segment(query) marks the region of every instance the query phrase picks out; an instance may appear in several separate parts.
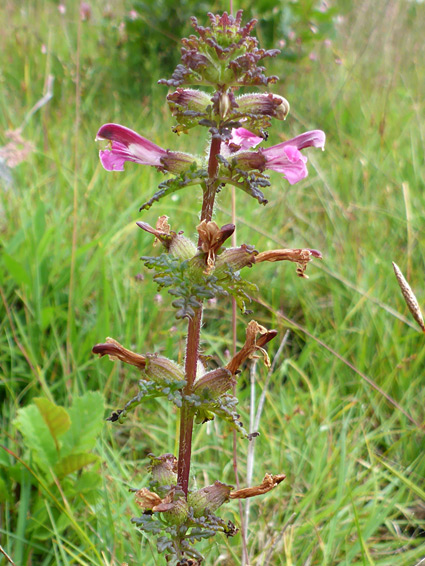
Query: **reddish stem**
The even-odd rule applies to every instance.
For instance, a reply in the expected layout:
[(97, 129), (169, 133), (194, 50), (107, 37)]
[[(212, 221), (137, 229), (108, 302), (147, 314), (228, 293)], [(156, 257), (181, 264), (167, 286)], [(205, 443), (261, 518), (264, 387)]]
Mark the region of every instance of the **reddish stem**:
[[(178, 483), (187, 497), (191, 460), (191, 447), (193, 427), (193, 415), (191, 407), (185, 402), (183, 402), (181, 411), (180, 424), (179, 454), (178, 461)], [(184, 395), (190, 395), (196, 375), (197, 363), (199, 350), (200, 330), (202, 315), (202, 307), (196, 311), (194, 318), (189, 320), (186, 353), (185, 370), (187, 383), (183, 391)]]
[[(193, 426), (193, 409), (187, 402), (183, 401), (181, 410), (180, 423), (179, 455), (178, 460), (178, 475), (177, 482), (187, 497), (188, 490), (191, 459), (191, 453)], [(193, 384), (196, 377), (197, 364), (199, 355), (200, 332), (202, 317), (202, 305), (196, 312), (193, 318), (189, 319), (186, 349), (185, 369), (186, 379), (187, 383), (183, 391), (184, 395), (191, 395), (193, 388)], [(213, 213), (217, 182), (216, 178), (218, 167), (217, 154), (219, 153), (221, 141), (214, 137), (211, 142), (208, 169), (209, 176), (204, 193), (201, 216), (201, 220), (210, 221)]]

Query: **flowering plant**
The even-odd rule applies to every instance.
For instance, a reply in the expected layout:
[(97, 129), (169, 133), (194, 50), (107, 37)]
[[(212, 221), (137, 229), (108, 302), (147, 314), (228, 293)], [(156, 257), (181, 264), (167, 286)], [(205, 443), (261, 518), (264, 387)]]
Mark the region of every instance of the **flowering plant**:
[[(253, 245), (223, 246), (235, 229), (234, 223), (219, 227), (213, 220), (215, 197), (226, 184), (240, 189), (262, 204), (268, 203), (262, 190), (270, 185), (265, 169), (278, 171), (293, 185), (307, 176), (307, 157), (300, 151), (308, 147), (324, 148), (325, 136), (321, 130), (313, 130), (271, 147), (263, 147), (272, 119), (284, 120), (289, 111), (289, 103), (281, 96), (262, 92), (235, 96), (238, 87), (267, 86), (277, 81), (275, 76), (267, 77), (259, 61), (277, 55), (277, 50), (261, 50), (251, 33), (256, 23), (253, 19), (242, 27), (242, 11), (235, 16), (209, 14), (210, 27), (201, 27), (194, 17), (192, 22), (197, 34), (182, 40), (182, 58), (171, 78), (159, 82), (175, 89), (166, 98), (176, 120), (175, 133), (188, 133), (197, 126), (207, 128), (210, 135), (208, 158), (163, 149), (125, 126), (105, 123), (98, 131), (97, 140), (107, 140), (110, 146), (100, 151), (101, 163), (107, 171), (122, 171), (126, 161), (152, 166), (172, 176), (159, 185), (159, 189), (139, 210), (145, 210), (164, 197), (178, 190), (197, 185), (201, 187), (203, 198), (197, 243), (172, 229), (165, 216), (160, 216), (154, 228), (142, 220), (136, 224), (165, 248), (161, 255), (142, 258), (146, 266), (154, 271), (154, 280), (172, 295), (177, 319), (187, 319), (187, 338), (184, 366), (157, 354), (137, 354), (111, 338), (93, 348), (94, 353), (135, 366), (141, 371), (140, 392), (122, 408), (114, 412), (108, 420), (119, 423), (147, 397), (166, 397), (180, 412), (179, 457), (171, 454), (151, 455), (149, 488), (136, 489), (135, 498), (142, 511), (141, 516), (132, 520), (139, 528), (157, 537), (158, 552), (165, 552), (168, 563), (176, 565), (200, 564), (202, 557), (193, 545), (196, 541), (222, 532), (228, 536), (236, 535), (237, 528), (214, 513), (226, 501), (261, 495), (274, 488), (285, 478), (284, 474), (267, 473), (259, 486), (237, 489), (218, 481), (200, 489), (193, 489), (190, 479), (192, 433), (194, 426), (216, 418), (224, 418), (234, 430), (250, 440), (257, 434), (247, 434), (236, 410), (237, 401), (234, 392), (240, 370), (246, 360), (261, 353), (267, 366), (270, 361), (264, 348), (277, 334), (252, 321), (247, 325), (245, 344), (224, 367), (207, 368), (201, 358), (199, 348), (204, 300), (230, 295), (243, 311), (256, 287), (241, 277), (240, 270), (260, 263), (288, 260), (297, 264), (297, 274), (304, 278), (307, 265), (312, 258), (321, 258), (320, 252), (312, 249), (279, 249), (259, 252)], [(209, 87), (214, 89), (213, 94), (189, 87)]]

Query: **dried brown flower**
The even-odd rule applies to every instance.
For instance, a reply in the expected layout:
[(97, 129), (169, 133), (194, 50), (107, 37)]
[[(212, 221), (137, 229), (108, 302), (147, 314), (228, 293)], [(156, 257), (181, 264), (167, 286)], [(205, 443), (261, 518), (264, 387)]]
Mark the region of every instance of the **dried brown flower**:
[[(264, 362), (267, 367), (270, 367), (270, 361), (267, 352), (262, 348), (265, 344), (274, 338), (278, 333), (274, 330), (268, 330), (253, 320), (247, 326), (245, 345), (242, 348), (232, 359), (227, 365), (226, 368), (235, 374), (242, 363), (248, 358), (252, 357), (258, 349), (263, 354)], [(257, 335), (259, 336), (257, 340)]]
[(260, 485), (247, 488), (245, 488), (230, 492), (230, 499), (243, 499), (252, 497), (266, 493), (274, 488), (286, 478), (286, 474), (280, 474), (276, 475), (266, 474), (261, 484)]
[(236, 227), (232, 224), (226, 224), (220, 228), (214, 221), (208, 221), (204, 220), (196, 227), (199, 235), (201, 249), (206, 255), (206, 263), (207, 267), (206, 272), (210, 271), (214, 268), (216, 255), (218, 251), (226, 239), (228, 239), (233, 233)]
[(155, 236), (154, 245), (160, 242), (168, 249), (169, 249), (172, 239), (172, 238), (176, 236), (176, 233), (171, 231), (171, 229), (167, 221), (168, 217), (165, 215), (159, 217), (156, 224), (156, 228), (151, 227), (148, 223), (140, 221), (136, 223), (140, 228), (149, 233)]
[(278, 250), (273, 250), (261, 252), (255, 257), (255, 263), (259, 263), (265, 261), (272, 262), (288, 260), (297, 263), (297, 274), (299, 277), (308, 278), (305, 272), (307, 265), (311, 260), (314, 257), (321, 259), (322, 255), (320, 251), (313, 249), (276, 249)]
[(108, 337), (105, 343), (95, 345), (92, 349), (93, 354), (97, 354), (101, 357), (105, 355), (109, 356), (110, 360), (115, 361), (119, 360), (131, 365), (138, 367), (140, 369), (144, 370), (146, 365), (146, 357), (136, 353), (124, 347), (118, 342), (112, 338)]
[(156, 506), (162, 503), (162, 499), (156, 494), (150, 491), (146, 488), (143, 488), (135, 492), (135, 498), (136, 502), (144, 511), (149, 510), (154, 510)]

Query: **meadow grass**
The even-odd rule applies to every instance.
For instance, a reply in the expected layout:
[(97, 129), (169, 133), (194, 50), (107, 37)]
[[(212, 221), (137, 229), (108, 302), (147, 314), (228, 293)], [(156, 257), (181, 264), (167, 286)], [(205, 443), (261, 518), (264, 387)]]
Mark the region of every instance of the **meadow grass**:
[[(321, 249), (324, 259), (308, 265), (309, 280), (297, 279), (293, 264), (262, 265), (244, 274), (259, 286), (258, 302), (251, 303), (252, 317), (279, 334), (268, 350), (272, 360), (287, 329), (290, 333), (267, 387), (255, 450), (253, 482), (260, 482), (265, 472), (286, 473), (287, 479), (277, 489), (251, 504), (248, 543), (251, 566), (415, 566), (425, 559), (424, 357), (424, 338), (406, 309), (390, 263), (398, 263), (424, 306), (424, 124), (423, 5), (401, 0), (335, 3), (343, 16), (333, 46), (317, 45), (317, 60), (305, 61), (296, 72), (275, 63), (272, 71), (284, 77), (275, 90), (289, 99), (292, 111), (285, 124), (273, 132), (271, 143), (313, 127), (327, 131), (326, 152), (309, 151), (309, 178), (293, 187), (273, 173), (266, 208), (237, 193), (237, 240), (258, 247), (308, 247)], [(154, 98), (135, 99), (110, 80), (113, 45), (108, 46), (101, 2), (93, 2), (93, 19), (79, 24), (77, 2), (62, 17), (53, 1), (35, 2), (7, 2), (1, 5), (0, 145), (6, 144), (5, 130), (18, 128), (26, 113), (41, 96), (48, 74), (55, 75), (54, 98), (30, 119), (21, 134), (36, 145), (34, 153), (12, 171), (14, 183), (1, 186), (0, 349), (1, 443), (16, 456), (0, 455), (0, 544), (17, 566), (161, 564), (152, 542), (134, 528), (129, 519), (138, 513), (128, 487), (144, 487), (148, 453), (176, 452), (177, 418), (166, 402), (143, 404), (122, 426), (106, 423), (95, 450), (102, 460), (94, 469), (102, 476), (101, 498), (83, 501), (78, 511), (46, 485), (13, 422), (19, 409), (42, 395), (68, 408), (74, 397), (92, 389), (103, 392), (109, 412), (123, 405), (137, 390), (138, 373), (92, 356), (91, 347), (109, 335), (140, 352), (157, 352), (182, 360), (186, 326), (175, 321), (169, 296), (156, 297), (156, 286), (138, 258), (152, 253), (151, 241), (134, 223), (140, 219), (154, 225), (158, 215), (167, 214), (173, 228), (194, 235), (201, 194), (190, 188), (140, 214), (137, 208), (154, 193), (163, 176), (155, 171), (127, 163), (125, 173), (107, 174), (99, 164), (94, 138), (100, 124), (113, 121), (130, 126), (163, 147), (197, 152), (203, 140), (173, 136), (163, 86), (156, 87)], [(217, 479), (234, 484), (231, 433), (223, 422), (215, 421), (195, 429), (193, 475), (200, 487)], [(223, 300), (205, 309), (203, 352), (224, 363), (230, 343), (230, 301)], [(210, 564), (240, 564), (240, 536), (204, 544)], [(251, 388), (248, 368), (239, 378), (240, 410), (244, 423), (249, 423)], [(37, 502), (43, 501), (48, 536), (37, 538), (29, 526)], [(230, 194), (221, 194), (215, 221), (230, 222)], [(243, 486), (246, 470), (247, 441), (238, 441), (239, 472)], [(257, 401), (267, 381), (267, 369), (257, 363), (255, 378)], [(239, 524), (238, 507), (232, 502), (222, 515)], [(247, 316), (238, 315), (238, 339), (243, 344)], [(365, 376), (401, 406), (403, 413), (366, 381)], [(9, 563), (0, 553), (0, 565)]]

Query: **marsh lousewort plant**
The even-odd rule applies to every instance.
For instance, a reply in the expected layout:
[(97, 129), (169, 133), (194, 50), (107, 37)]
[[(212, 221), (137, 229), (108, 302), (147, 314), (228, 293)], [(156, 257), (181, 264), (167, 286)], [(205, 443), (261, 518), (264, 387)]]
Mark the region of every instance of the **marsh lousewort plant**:
[(231, 393), (244, 362), (254, 355), (262, 355), (266, 364), (270, 362), (264, 347), (277, 334), (252, 321), (247, 326), (245, 344), (224, 367), (208, 369), (200, 359), (200, 337), (204, 300), (231, 295), (243, 312), (256, 286), (242, 278), (241, 271), (265, 261), (273, 262), (286, 260), (297, 263), (297, 275), (304, 278), (308, 261), (322, 256), (314, 249), (283, 249), (258, 251), (252, 243), (227, 248), (225, 244), (236, 228), (232, 223), (220, 227), (212, 220), (216, 195), (227, 185), (240, 189), (263, 205), (267, 203), (263, 190), (270, 185), (267, 169), (281, 173), (291, 185), (307, 176), (307, 157), (301, 151), (310, 146), (324, 148), (325, 136), (321, 130), (309, 131), (277, 145), (266, 147), (267, 131), (274, 120), (284, 120), (289, 111), (289, 103), (283, 97), (267, 92), (257, 92), (236, 96), (240, 87), (265, 87), (276, 82), (277, 77), (265, 75), (262, 60), (276, 55), (278, 51), (259, 49), (257, 40), (250, 35), (255, 25), (255, 20), (241, 26), (242, 11), (235, 16), (209, 14), (210, 27), (201, 27), (194, 17), (192, 21), (196, 34), (182, 40), (181, 61), (170, 78), (159, 82), (174, 90), (166, 98), (176, 123), (173, 129), (178, 134), (190, 134), (194, 128), (205, 128), (210, 133), (207, 157), (163, 149), (130, 129), (117, 124), (103, 124), (97, 135), (98, 140), (109, 140), (109, 147), (100, 151), (101, 163), (107, 171), (123, 171), (125, 161), (151, 166), (171, 176), (159, 185), (158, 190), (139, 210), (147, 210), (156, 202), (178, 190), (193, 190), (198, 185), (203, 195), (197, 242), (193, 242), (168, 224), (166, 216), (160, 216), (155, 228), (140, 220), (137, 225), (163, 245), (163, 254), (142, 258), (147, 268), (153, 270), (156, 283), (172, 295), (177, 318), (187, 321), (186, 355), (183, 365), (156, 354), (136, 354), (111, 338), (93, 348), (93, 352), (138, 367), (141, 373), (140, 392), (124, 406), (109, 417), (111, 422), (120, 422), (146, 398), (164, 397), (176, 406), (180, 414), (179, 453), (151, 456), (149, 489), (144, 487), (134, 493), (142, 515), (132, 520), (140, 529), (157, 538), (158, 552), (164, 552), (168, 563), (175, 565), (200, 564), (203, 558), (193, 546), (196, 541), (214, 536), (218, 531), (232, 537), (237, 531), (235, 526), (216, 515), (218, 508), (230, 500), (263, 494), (275, 487), (285, 478), (284, 474), (266, 473), (261, 485), (238, 490), (217, 480), (214, 484), (198, 489), (192, 487), (190, 477), (192, 432), (194, 424), (200, 425), (215, 418), (223, 419), (244, 437), (251, 441), (236, 410), (237, 400)]

